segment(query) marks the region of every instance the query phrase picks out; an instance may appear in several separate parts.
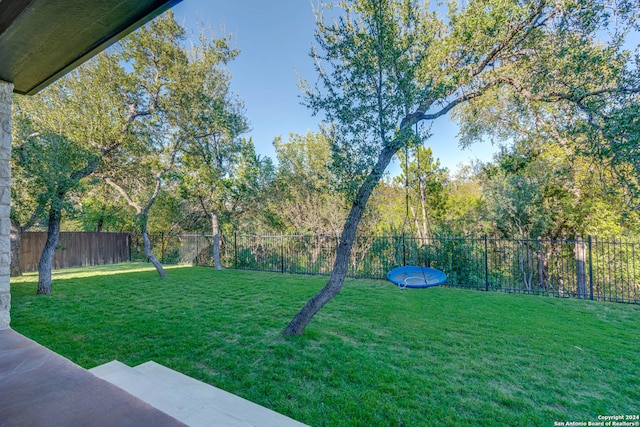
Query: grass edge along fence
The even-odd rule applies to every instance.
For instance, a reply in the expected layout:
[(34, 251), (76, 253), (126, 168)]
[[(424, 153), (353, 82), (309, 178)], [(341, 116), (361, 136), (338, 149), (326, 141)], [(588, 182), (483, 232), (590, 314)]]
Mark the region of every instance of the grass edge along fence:
[[(440, 269), (448, 275), (447, 286), (507, 292), (523, 293), (640, 304), (640, 240), (628, 238), (600, 239), (592, 236), (558, 240), (548, 239), (508, 239), (487, 236), (434, 236), (427, 240), (399, 234), (399, 236), (358, 236), (354, 243), (348, 273), (348, 277), (385, 279), (388, 271), (395, 267), (405, 265), (419, 265)], [(221, 237), (221, 258), (223, 266), (236, 269), (301, 274), (326, 275), (331, 273), (339, 237), (323, 235), (262, 235), (235, 234)], [(154, 248), (162, 262), (213, 265), (212, 236), (204, 234), (152, 235)]]

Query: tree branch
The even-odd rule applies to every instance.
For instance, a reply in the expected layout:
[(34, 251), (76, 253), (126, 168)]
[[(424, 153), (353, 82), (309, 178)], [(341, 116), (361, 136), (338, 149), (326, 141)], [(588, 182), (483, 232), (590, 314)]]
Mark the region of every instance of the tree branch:
[(141, 214), (143, 210), (141, 206), (137, 203), (131, 199), (127, 192), (120, 186), (109, 178), (107, 177), (103, 177), (103, 180), (120, 194), (123, 196), (129, 205), (134, 208), (137, 214)]
[(437, 112), (427, 114), (422, 108), (426, 109), (422, 103), (415, 112), (404, 117), (401, 122), (400, 129), (404, 130), (423, 120), (434, 120), (446, 114), (456, 106), (462, 103), (478, 97), (479, 97), (494, 84), (490, 83), (481, 89), (467, 94), (463, 94), (446, 105)]
[(537, 27), (536, 22), (542, 17), (542, 13), (545, 7), (546, 3), (545, 1), (540, 1), (537, 6), (527, 18), (518, 24), (512, 27), (503, 40), (495, 46), (475, 68), (471, 70), (471, 76), (474, 77), (482, 73), (489, 64), (495, 61), (499, 54), (506, 49), (513, 40), (526, 28), (521, 38), (524, 39), (529, 35), (531, 31)]
[[(511, 77), (500, 77), (496, 80), (496, 84), (501, 83), (510, 86), (527, 99), (531, 101), (548, 102), (556, 102), (560, 100), (565, 100), (570, 101), (578, 105), (582, 105), (583, 101), (588, 98), (605, 94), (635, 94), (640, 93), (640, 87), (622, 87), (622, 86), (606, 88), (594, 91), (586, 92), (578, 96), (570, 93), (552, 92), (547, 95), (537, 95), (525, 88), (525, 85), (521, 82)], [(584, 105), (581, 109), (585, 109)]]

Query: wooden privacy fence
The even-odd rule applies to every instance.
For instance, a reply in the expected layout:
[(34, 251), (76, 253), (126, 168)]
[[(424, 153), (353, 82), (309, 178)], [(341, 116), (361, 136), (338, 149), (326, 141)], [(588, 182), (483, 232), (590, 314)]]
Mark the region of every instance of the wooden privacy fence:
[[(110, 264), (130, 261), (130, 233), (76, 232), (61, 232), (58, 246), (53, 261), (53, 269), (72, 267)], [(47, 232), (29, 232), (22, 233), (19, 258), (20, 266), (23, 272), (37, 271), (39, 262), (47, 237)]]

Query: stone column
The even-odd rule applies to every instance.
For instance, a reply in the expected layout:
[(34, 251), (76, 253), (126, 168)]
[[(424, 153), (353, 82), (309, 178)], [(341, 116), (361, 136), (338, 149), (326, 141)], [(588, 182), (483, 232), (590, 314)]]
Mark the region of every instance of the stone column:
[(13, 84), (0, 80), (0, 329), (8, 328), (10, 323), (10, 260), (11, 256), (10, 249), (10, 196), (11, 174), (10, 162), (11, 150), (11, 111)]

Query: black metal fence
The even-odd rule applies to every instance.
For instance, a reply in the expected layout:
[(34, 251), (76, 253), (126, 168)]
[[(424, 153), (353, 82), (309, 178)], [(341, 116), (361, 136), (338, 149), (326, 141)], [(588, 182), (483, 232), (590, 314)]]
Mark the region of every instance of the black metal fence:
[[(183, 253), (184, 242), (189, 240), (192, 236), (202, 236), (199, 234), (188, 235), (169, 233), (157, 233), (148, 235), (151, 242), (152, 252), (157, 259), (163, 264), (170, 264), (193, 263), (196, 257), (189, 253)], [(131, 233), (131, 243), (130, 252), (132, 261), (145, 261), (146, 257), (144, 253), (144, 248), (142, 236), (138, 233)]]
[[(603, 240), (592, 237), (563, 240), (533, 239), (506, 239), (487, 236), (467, 236), (463, 237), (441, 236), (425, 239), (402, 236), (359, 236), (355, 241), (351, 256), (348, 275), (357, 278), (385, 278), (388, 271), (395, 267), (405, 265), (422, 265), (440, 269), (448, 275), (446, 285), (486, 290), (538, 294), (560, 297), (572, 297), (640, 304), (640, 240), (631, 238)], [(221, 238), (221, 262), (227, 268), (303, 274), (331, 274), (339, 237), (335, 236), (309, 235), (234, 235)], [(188, 235), (152, 235), (152, 243), (159, 259), (166, 263), (195, 263), (201, 265), (213, 265), (212, 237), (207, 235), (192, 234)]]

